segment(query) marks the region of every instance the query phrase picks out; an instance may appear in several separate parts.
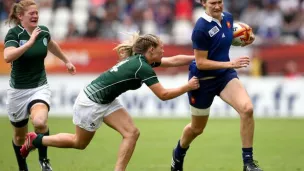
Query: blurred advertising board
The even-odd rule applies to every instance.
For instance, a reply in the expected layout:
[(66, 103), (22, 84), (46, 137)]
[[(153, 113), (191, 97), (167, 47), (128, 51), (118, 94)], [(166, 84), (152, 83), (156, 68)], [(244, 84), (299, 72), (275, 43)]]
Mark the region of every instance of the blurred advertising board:
[[(100, 73), (108, 69), (112, 66), (116, 64), (119, 59), (117, 53), (112, 49), (117, 46), (118, 42), (113, 41), (91, 40), (72, 40), (59, 43), (64, 52), (77, 68), (77, 73), (83, 74), (92, 73)], [(45, 65), (48, 73), (54, 74), (61, 73), (66, 73), (66, 68), (63, 62), (50, 53), (48, 55), (45, 61)], [(171, 56), (179, 54), (193, 54), (192, 48), (183, 46), (184, 47), (176, 46), (166, 46), (164, 55)], [(10, 64), (5, 63), (3, 59), (3, 44), (0, 44), (0, 74), (10, 74)], [(181, 68), (186, 71), (188, 67)], [(159, 69), (164, 71), (166, 69)]]
[[(304, 117), (304, 93), (303, 89), (304, 85), (304, 78), (286, 79), (282, 77), (252, 78), (253, 77), (241, 77), (240, 79), (244, 84), (253, 102), (255, 109), (255, 116), (264, 118), (271, 117)], [(189, 108), (187, 95), (185, 94), (175, 99), (167, 101), (160, 101), (144, 84), (139, 90), (126, 92), (119, 98), (124, 106), (125, 106), (132, 116), (137, 117), (189, 117)], [(48, 79), (52, 92), (52, 100), (50, 116), (71, 116), (73, 103), (79, 92), (88, 83), (99, 75), (76, 75), (72, 76), (68, 75), (49, 75)], [(216, 98), (211, 108), (211, 117), (236, 117), (238, 116), (235, 110), (218, 98)], [(167, 88), (176, 87), (185, 84), (187, 81), (187, 74), (181, 74), (177, 75), (162, 75), (158, 77), (163, 86)], [(0, 115), (6, 115), (6, 90), (8, 87), (9, 77), (3, 75), (0, 79)]]

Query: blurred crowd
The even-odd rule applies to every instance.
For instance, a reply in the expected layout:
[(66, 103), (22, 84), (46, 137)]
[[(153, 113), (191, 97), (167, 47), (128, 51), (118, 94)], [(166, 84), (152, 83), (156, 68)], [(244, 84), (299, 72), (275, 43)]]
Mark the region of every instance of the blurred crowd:
[[(39, 4), (40, 20), (40, 25), (46, 25), (50, 29), (54, 39), (61, 40), (79, 38), (96, 38), (124, 40), (129, 33), (139, 30), (142, 33), (151, 33), (159, 35), (165, 43), (184, 45), (191, 44), (191, 36), (193, 25), (202, 14), (204, 10), (201, 5), (192, 0), (35, 0)], [(257, 44), (265, 43), (270, 44), (279, 42), (291, 44), (300, 41), (304, 41), (304, 0), (224, 0), (225, 10), (233, 14), (235, 19), (246, 23), (252, 27), (257, 37)], [(0, 0), (0, 23), (1, 33), (0, 40), (9, 28), (3, 24), (7, 18), (10, 7), (15, 0)]]

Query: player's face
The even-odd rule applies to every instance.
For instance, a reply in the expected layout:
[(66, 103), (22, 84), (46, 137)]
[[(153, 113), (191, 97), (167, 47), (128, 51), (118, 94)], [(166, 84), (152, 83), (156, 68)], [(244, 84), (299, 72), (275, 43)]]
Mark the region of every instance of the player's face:
[(153, 57), (155, 58), (156, 62), (161, 62), (161, 58), (163, 57), (164, 49), (163, 50), (163, 45), (162, 41), (159, 41), (159, 45), (155, 48), (154, 49), (152, 53), (153, 53)]
[(38, 23), (39, 16), (38, 13), (38, 9), (36, 5), (32, 5), (30, 6), (24, 11), (23, 15), (19, 15), (21, 16), (19, 17), (22, 25), (25, 27), (28, 27), (33, 28), (37, 27)]
[(213, 18), (220, 19), (222, 14), (224, 5), (223, 4), (223, 0), (206, 0), (206, 2), (203, 2), (203, 6), (205, 7), (206, 11), (206, 13), (213, 17)]

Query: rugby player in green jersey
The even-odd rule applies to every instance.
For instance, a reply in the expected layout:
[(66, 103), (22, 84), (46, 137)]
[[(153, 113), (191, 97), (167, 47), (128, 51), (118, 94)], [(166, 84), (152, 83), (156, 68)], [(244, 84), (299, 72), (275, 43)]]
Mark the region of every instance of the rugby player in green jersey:
[[(8, 24), (12, 23), (16, 26), (9, 30), (5, 38), (4, 58), (7, 63), (11, 63), (12, 71), (11, 69), (10, 86), (7, 92), (7, 107), (9, 118), (13, 127), (13, 145), (20, 171), (28, 171), (26, 161), (20, 154), (20, 149), (25, 140), (28, 129), (27, 124), (30, 116), (35, 132), (46, 135), (49, 135), (49, 129), (47, 125), (48, 113), (50, 106), (51, 93), (47, 81), (44, 63), (48, 50), (63, 61), (71, 74), (75, 73), (75, 68), (72, 64), (62, 52), (57, 43), (52, 40), (49, 31), (47, 27), (37, 25), (39, 17), (37, 5), (34, 0), (23, 0), (18, 3), (13, 4), (8, 20)], [(52, 171), (47, 155), (47, 147), (42, 146), (38, 148), (39, 156), (39, 160), (42, 170), (43, 171)]]
[(156, 66), (174, 67), (175, 66), (188, 65), (194, 58), (193, 56), (179, 55), (173, 57), (163, 58), (163, 44), (159, 38), (150, 34), (140, 36), (135, 32), (131, 41), (121, 44), (115, 48), (122, 60), (117, 64), (94, 80), (82, 90), (80, 92), (75, 102), (73, 109), (73, 121), (76, 126), (76, 134), (62, 133), (56, 135), (46, 136), (42, 134), (28, 133), (27, 140), (22, 147), (21, 152), (25, 158), (31, 150), (44, 146), (49, 146), (63, 148), (85, 149), (92, 139), (96, 130), (100, 127), (103, 122), (118, 132), (122, 135), (122, 141), (119, 148), (118, 157), (114, 171), (124, 171), (133, 153), (139, 135), (139, 131), (134, 124), (132, 119), (128, 113), (117, 99), (118, 96), (127, 91), (139, 89), (144, 82), (153, 92), (156, 96), (162, 100), (168, 100), (174, 98), (192, 90), (199, 88), (198, 78), (192, 77), (187, 84), (177, 88), (166, 89), (160, 84), (156, 75), (153, 69)]

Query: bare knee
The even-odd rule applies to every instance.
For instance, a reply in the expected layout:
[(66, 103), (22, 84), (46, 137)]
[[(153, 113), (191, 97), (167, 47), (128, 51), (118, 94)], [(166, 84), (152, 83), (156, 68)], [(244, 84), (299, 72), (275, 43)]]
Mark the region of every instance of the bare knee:
[(140, 135), (140, 132), (138, 128), (134, 127), (134, 128), (128, 130), (123, 136), (125, 138), (127, 138), (137, 141)]
[(252, 103), (245, 103), (242, 107), (240, 113), (241, 118), (245, 119), (252, 118), (253, 116), (253, 107)]
[(25, 134), (24, 136), (16, 135), (14, 137), (14, 143), (19, 146), (20, 144), (21, 146), (24, 142), (26, 137), (25, 138)]
[(74, 143), (74, 148), (79, 150), (83, 150), (87, 148), (85, 147), (87, 147), (89, 143), (87, 142), (85, 142), (80, 139), (77, 139), (75, 136)]
[(44, 132), (47, 128), (47, 119), (45, 118), (36, 117), (32, 119), (32, 122), (36, 132)]
[(194, 127), (191, 125), (189, 125), (189, 127), (192, 133), (196, 136), (197, 136), (203, 133), (205, 127)]

